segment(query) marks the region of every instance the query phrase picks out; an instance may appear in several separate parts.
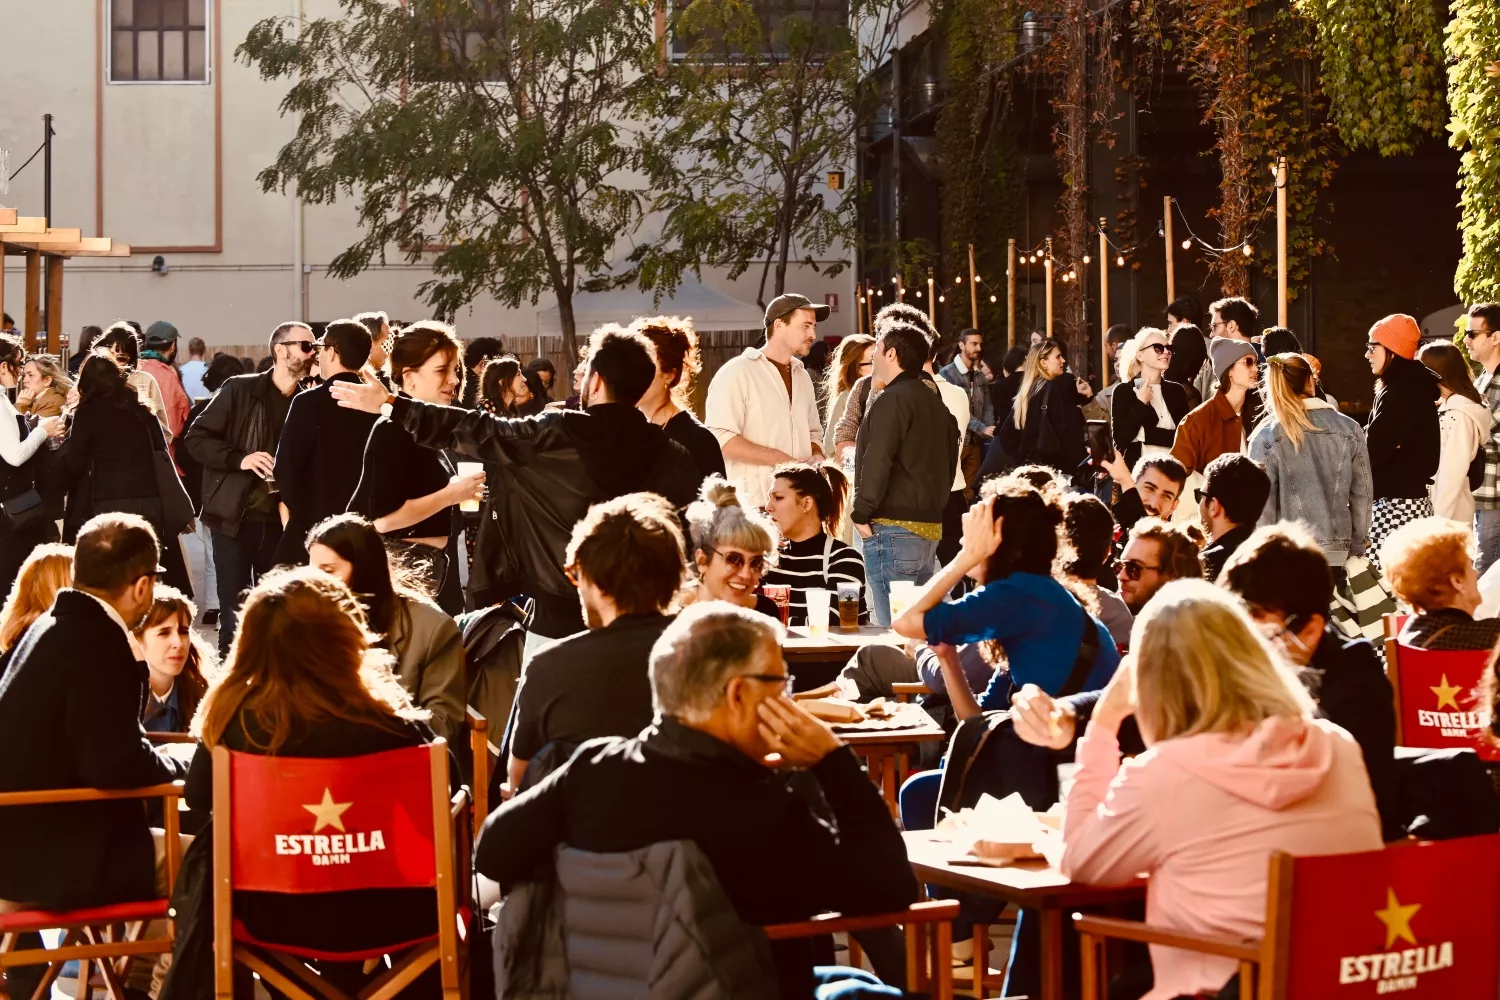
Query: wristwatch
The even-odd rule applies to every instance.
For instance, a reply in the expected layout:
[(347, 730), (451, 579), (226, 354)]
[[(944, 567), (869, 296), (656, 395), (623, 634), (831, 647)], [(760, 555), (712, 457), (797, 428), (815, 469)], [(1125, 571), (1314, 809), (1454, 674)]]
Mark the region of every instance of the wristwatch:
[(397, 398), (395, 394), (388, 393), (385, 400), (380, 407), (379, 412), (381, 416), (388, 418), (392, 416), (393, 409), (393, 405)]

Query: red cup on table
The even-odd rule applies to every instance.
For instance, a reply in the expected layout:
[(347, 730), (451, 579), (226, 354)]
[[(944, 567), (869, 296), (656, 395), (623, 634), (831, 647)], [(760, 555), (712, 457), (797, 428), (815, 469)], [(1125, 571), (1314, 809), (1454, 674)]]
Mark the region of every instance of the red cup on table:
[(789, 585), (762, 585), (761, 590), (763, 595), (776, 604), (783, 627), (788, 625), (791, 594), (791, 589)]

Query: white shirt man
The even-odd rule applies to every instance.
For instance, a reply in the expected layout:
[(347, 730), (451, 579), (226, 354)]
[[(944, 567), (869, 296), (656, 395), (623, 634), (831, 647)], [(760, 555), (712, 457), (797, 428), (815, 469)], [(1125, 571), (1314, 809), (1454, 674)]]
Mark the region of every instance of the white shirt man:
[(765, 312), (766, 344), (760, 348), (749, 348), (719, 369), (709, 387), (705, 408), (705, 423), (719, 440), (729, 480), (737, 485), (743, 506), (759, 508), (767, 501), (771, 470), (780, 463), (821, 457), (822, 430), (813, 383), (800, 358), (806, 355), (816, 338), (816, 322), (829, 316), (829, 305), (814, 305), (806, 296), (785, 293), (771, 301)]

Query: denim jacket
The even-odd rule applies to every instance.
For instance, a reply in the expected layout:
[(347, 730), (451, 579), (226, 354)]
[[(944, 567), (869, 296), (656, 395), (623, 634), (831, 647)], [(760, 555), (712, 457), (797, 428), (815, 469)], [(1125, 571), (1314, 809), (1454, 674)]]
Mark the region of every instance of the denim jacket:
[(1269, 415), (1255, 429), (1249, 443), (1249, 457), (1263, 465), (1271, 481), (1271, 492), (1258, 524), (1266, 525), (1281, 521), (1299, 521), (1307, 526), (1334, 568), (1341, 569), (1349, 557), (1364, 554), (1370, 530), (1373, 492), (1371, 469), (1363, 435), (1357, 423), (1321, 399), (1303, 400), (1316, 431), (1305, 433), (1300, 450), (1294, 447), (1276, 417)]

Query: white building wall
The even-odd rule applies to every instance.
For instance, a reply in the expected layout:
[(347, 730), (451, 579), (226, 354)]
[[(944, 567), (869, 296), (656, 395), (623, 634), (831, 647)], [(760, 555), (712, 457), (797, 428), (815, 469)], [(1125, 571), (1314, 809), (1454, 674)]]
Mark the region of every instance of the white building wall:
[[(210, 344), (255, 344), (285, 319), (330, 320), (372, 308), (409, 320), (429, 314), (415, 294), (428, 270), (398, 259), (346, 281), (327, 277), (327, 262), (357, 238), (355, 205), (307, 206), (301, 214), (305, 275), (295, 270), (297, 212), (290, 196), (262, 192), (256, 178), (294, 131), (277, 109), (286, 84), (262, 82), (256, 70), (232, 59), (234, 51), (256, 20), (296, 10), (298, 0), (211, 0), (210, 81), (206, 83), (114, 84), (107, 81), (104, 60), (110, 0), (2, 0), (0, 12), (0, 145), (8, 149), (13, 172), (41, 141), (41, 114), (54, 114), (52, 225), (79, 227), (85, 236), (106, 235), (137, 250), (130, 258), (77, 259), (65, 265), (63, 330), (73, 335), (84, 324), (104, 325), (114, 319), (171, 320), (186, 337), (199, 336)], [(510, 310), (489, 299), (477, 301), (456, 319), (461, 335), (528, 334), (535, 330), (535, 312), (556, 303), (546, 294), (535, 305)], [(838, 336), (854, 329), (853, 270), (831, 279), (799, 266), (788, 287), (821, 302), (826, 294), (838, 295), (840, 310), (822, 328)], [(43, 215), (43, 174), (40, 156), (15, 180), (0, 202), (27, 215)], [(9, 257), (3, 274), (6, 311), (24, 325), (23, 259)], [(746, 302), (755, 302), (761, 268), (753, 266), (736, 282), (706, 271), (705, 283)], [(309, 17), (334, 15), (337, 0), (302, 0)], [(151, 272), (152, 257), (159, 253), (167, 260), (166, 276)]]

